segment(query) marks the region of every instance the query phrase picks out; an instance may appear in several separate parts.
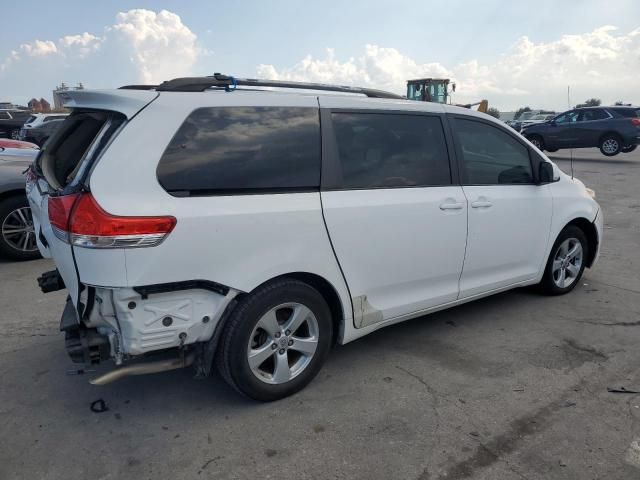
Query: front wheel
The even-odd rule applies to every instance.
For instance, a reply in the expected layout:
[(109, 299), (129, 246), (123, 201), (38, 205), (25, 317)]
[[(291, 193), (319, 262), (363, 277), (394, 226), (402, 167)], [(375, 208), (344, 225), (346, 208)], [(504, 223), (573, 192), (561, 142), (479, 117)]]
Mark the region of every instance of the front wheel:
[(223, 332), (217, 354), (218, 369), (225, 380), (240, 393), (259, 401), (273, 401), (292, 395), (306, 386), (320, 370), (329, 352), (332, 341), (332, 322), (330, 310), (321, 294), (311, 286), (297, 280), (287, 278), (267, 283), (241, 300), (229, 318)]
[(614, 156), (620, 153), (623, 147), (619, 137), (616, 135), (610, 134), (606, 135), (601, 139), (599, 147), (602, 154), (606, 156)]
[(558, 295), (570, 292), (578, 283), (584, 271), (588, 254), (588, 243), (584, 232), (576, 226), (571, 225), (564, 228), (556, 240), (551, 251), (540, 286), (545, 293), (552, 295)]

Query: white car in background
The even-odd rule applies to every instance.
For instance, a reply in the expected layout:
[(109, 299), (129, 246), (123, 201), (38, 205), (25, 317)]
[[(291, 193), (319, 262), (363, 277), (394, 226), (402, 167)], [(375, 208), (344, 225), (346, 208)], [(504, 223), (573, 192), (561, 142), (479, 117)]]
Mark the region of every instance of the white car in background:
[[(30, 130), (36, 131), (45, 128), (48, 123), (53, 121), (66, 119), (69, 115), (69, 113), (34, 113), (25, 122), (23, 126), (21, 127), (18, 138), (25, 141), (32, 141), (40, 139), (41, 135), (37, 134), (30, 134)], [(34, 142), (40, 145), (40, 141)]]
[(548, 294), (564, 294), (576, 287), (585, 268), (595, 265), (601, 242), (603, 216), (591, 190), (563, 173), (529, 142), (493, 117), (463, 108), (410, 100), (375, 90), (313, 84), (250, 80), (219, 76), (177, 79), (155, 86), (103, 91), (66, 91), (66, 106), (74, 110), (34, 163), (27, 185), (39, 250), (58, 266), (38, 279), (44, 292), (66, 287), (70, 295), (60, 323), (71, 359), (92, 364), (111, 358), (122, 367), (92, 381), (100, 385), (125, 376), (193, 365), (200, 376), (209, 375), (214, 365), (230, 385), (247, 396), (264, 401), (279, 399), (302, 389), (317, 374), (334, 343), (345, 344), (380, 328), (513, 288), (536, 284)]

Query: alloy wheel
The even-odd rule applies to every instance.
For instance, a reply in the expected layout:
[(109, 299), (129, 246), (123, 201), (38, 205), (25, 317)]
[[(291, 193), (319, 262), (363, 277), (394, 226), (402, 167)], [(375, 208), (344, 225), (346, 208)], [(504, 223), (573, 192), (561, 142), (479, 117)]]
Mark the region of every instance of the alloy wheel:
[(610, 139), (605, 140), (602, 145), (602, 148), (605, 153), (612, 154), (617, 152), (619, 148), (619, 144), (618, 141), (612, 138), (608, 138)]
[(1, 229), (2, 236), (5, 242), (13, 248), (21, 252), (30, 253), (37, 251), (37, 245), (31, 210), (29, 207), (20, 207), (10, 212), (4, 219)]
[(553, 280), (557, 287), (564, 289), (572, 285), (577, 279), (581, 271), (583, 260), (583, 250), (582, 245), (578, 239), (574, 238), (568, 238), (561, 243), (557, 250), (553, 261), (552, 270)]
[(307, 368), (314, 356), (318, 346), (319, 328), (317, 319), (311, 310), (303, 304), (297, 303), (285, 303), (272, 308), (259, 319), (250, 337), (247, 352), (247, 358), (250, 369), (255, 376), (262, 381), (269, 384), (283, 384), (293, 379)]

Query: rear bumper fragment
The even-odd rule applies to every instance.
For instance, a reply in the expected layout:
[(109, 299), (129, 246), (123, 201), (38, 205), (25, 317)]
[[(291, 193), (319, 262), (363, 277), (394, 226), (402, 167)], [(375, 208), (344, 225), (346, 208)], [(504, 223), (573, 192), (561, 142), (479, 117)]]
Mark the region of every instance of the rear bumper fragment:
[(108, 359), (110, 355), (110, 343), (108, 337), (99, 333), (96, 329), (88, 328), (78, 321), (78, 317), (77, 312), (70, 298), (68, 299), (60, 321), (60, 330), (65, 332), (65, 347), (71, 359), (74, 363), (95, 364), (100, 363), (100, 361)]

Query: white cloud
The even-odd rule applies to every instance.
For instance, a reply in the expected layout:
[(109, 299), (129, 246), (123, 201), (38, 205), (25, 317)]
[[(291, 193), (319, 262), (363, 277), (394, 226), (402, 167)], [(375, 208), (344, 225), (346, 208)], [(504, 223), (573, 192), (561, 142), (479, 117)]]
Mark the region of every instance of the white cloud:
[(48, 40), (46, 41), (36, 40), (33, 42), (20, 45), (20, 52), (24, 53), (25, 55), (34, 57), (47, 55), (57, 53), (57, 48), (54, 42)]
[(195, 63), (200, 52), (196, 42), (198, 37), (186, 26), (182, 22), (179, 16), (171, 12), (163, 10), (158, 13), (142, 9), (136, 9), (126, 12), (122, 12), (117, 15), (117, 22), (110, 30), (115, 35), (120, 37), (123, 42), (131, 47), (130, 61), (135, 65), (139, 73), (139, 80), (145, 83), (154, 83), (173, 77), (188, 74)]
[(314, 58), (310, 55), (292, 66), (279, 68), (273, 65), (259, 65), (256, 70), (259, 76), (289, 80), (340, 83), (368, 86), (404, 93), (407, 79), (419, 77), (449, 77), (457, 83), (456, 101), (464, 103), (485, 98), (502, 109), (513, 109), (526, 104), (542, 107), (560, 109), (566, 106), (566, 85), (572, 85), (572, 103), (577, 103), (589, 97), (601, 97), (605, 103), (621, 99), (640, 104), (637, 76), (640, 71), (640, 28), (625, 34), (620, 34), (614, 26), (604, 26), (580, 35), (566, 35), (555, 41), (535, 43), (525, 36), (521, 38), (495, 62), (485, 64), (473, 58), (457, 65), (445, 66), (439, 63), (420, 63), (394, 48), (366, 45), (362, 55), (341, 62), (333, 49), (328, 49), (325, 58)]
[(127, 83), (156, 83), (170, 78), (192, 74), (194, 66), (199, 56), (209, 53), (199, 48), (196, 35), (183, 23), (178, 15), (165, 10), (158, 12), (140, 9), (117, 13), (114, 24), (106, 27), (103, 32), (94, 33), (86, 32), (64, 36), (56, 40), (35, 40), (18, 46), (0, 64), (0, 77), (4, 83), (3, 94), (17, 99), (42, 94), (42, 85), (52, 88), (62, 80), (72, 83), (83, 81), (86, 85), (97, 88), (112, 87)]
[[(567, 85), (571, 85), (573, 105), (591, 97), (600, 97), (606, 103), (618, 100), (640, 103), (640, 92), (637, 87), (640, 68), (640, 28), (626, 33), (611, 26), (604, 26), (585, 33), (565, 36), (548, 42), (535, 42), (524, 35), (493, 62), (488, 62), (471, 57), (457, 64), (425, 63), (423, 59), (413, 58), (394, 47), (366, 44), (358, 55), (346, 58), (339, 50), (329, 49), (320, 58), (309, 55), (289, 65), (258, 64), (257, 71), (258, 77), (367, 86), (404, 93), (407, 79), (423, 77), (447, 77), (458, 83), (454, 101), (465, 103), (485, 98), (502, 110), (514, 109), (522, 105), (558, 109), (566, 107)], [(154, 83), (174, 77), (194, 74), (197, 68), (207, 69), (206, 57), (213, 53), (202, 48), (195, 33), (174, 13), (164, 10), (158, 12), (142, 9), (135, 9), (117, 14), (113, 23), (99, 32), (72, 33), (57, 39), (41, 39), (15, 46), (5, 58), (0, 60), (0, 77), (4, 99), (20, 100), (43, 95), (43, 88), (52, 88), (61, 81), (72, 83), (81, 81), (91, 88), (109, 88), (128, 83)], [(262, 53), (256, 51), (256, 60)]]

